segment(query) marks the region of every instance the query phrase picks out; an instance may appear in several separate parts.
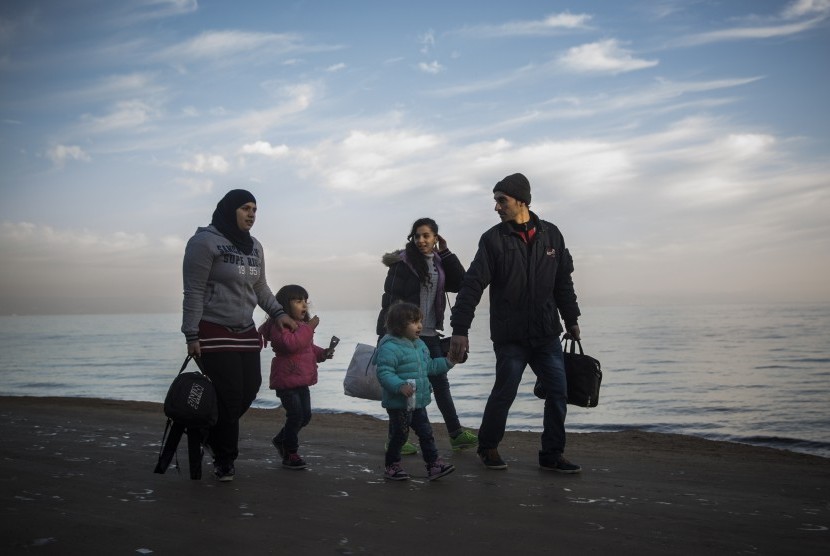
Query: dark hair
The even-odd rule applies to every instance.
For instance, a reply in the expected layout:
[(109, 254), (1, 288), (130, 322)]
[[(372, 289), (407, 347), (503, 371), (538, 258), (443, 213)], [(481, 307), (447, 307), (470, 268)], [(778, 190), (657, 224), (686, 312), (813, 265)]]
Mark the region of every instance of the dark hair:
[(392, 335), (400, 337), (404, 335), (406, 326), (410, 323), (422, 320), (423, 316), (421, 309), (417, 305), (406, 302), (395, 302), (388, 310), (385, 323), (387, 332)]
[(307, 291), (301, 286), (291, 284), (293, 285), (286, 285), (279, 289), (275, 296), (277, 301), (281, 304), (287, 313), (288, 310), (288, 306), (292, 300), (307, 300), (309, 296)]
[(434, 234), (438, 235), (438, 225), (432, 218), (420, 218), (413, 223), (410, 233), (407, 237), (407, 244), (405, 249), (408, 262), (415, 270), (421, 282), (425, 284), (429, 282), (429, 271), (426, 257), (420, 252), (415, 244), (414, 239), (415, 234), (418, 228), (422, 226), (428, 226)]

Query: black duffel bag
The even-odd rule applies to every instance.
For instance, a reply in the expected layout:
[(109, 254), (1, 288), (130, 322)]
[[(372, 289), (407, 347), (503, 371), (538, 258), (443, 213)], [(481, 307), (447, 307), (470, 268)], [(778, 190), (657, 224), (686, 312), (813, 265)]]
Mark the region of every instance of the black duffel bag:
[[(583, 407), (597, 407), (599, 400), (599, 394), (602, 377), (601, 365), (599, 361), (591, 356), (585, 355), (580, 341), (571, 339), (563, 339), (563, 352), (567, 383), (567, 404)], [(546, 396), (541, 382), (538, 378), (534, 387), (534, 394), (543, 400)], [(576, 345), (579, 345), (579, 353), (576, 352)]]
[[(164, 402), (164, 414), (174, 422), (187, 427), (208, 427), (214, 425), (218, 418), (218, 406), (214, 386), (208, 377), (202, 372), (200, 359), (188, 355), (169, 389)], [(195, 361), (200, 370), (189, 372), (184, 372), (191, 358)]]
[[(200, 359), (188, 355), (169, 389), (164, 402), (164, 412), (167, 418), (158, 459), (154, 472), (164, 474), (175, 456), (177, 471), (178, 467), (177, 448), (182, 435), (186, 434), (188, 441), (188, 458), (190, 466), (190, 477), (195, 480), (202, 479), (201, 465), (203, 453), (202, 447), (206, 440), (208, 428), (218, 421), (218, 405), (215, 390), (211, 381), (203, 372)], [(189, 372), (183, 372), (192, 358), (200, 369)]]

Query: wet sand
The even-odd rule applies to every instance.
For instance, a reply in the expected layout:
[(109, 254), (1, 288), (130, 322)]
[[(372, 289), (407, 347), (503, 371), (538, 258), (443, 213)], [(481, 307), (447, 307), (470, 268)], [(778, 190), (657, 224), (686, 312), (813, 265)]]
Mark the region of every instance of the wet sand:
[(284, 470), (269, 440), (282, 423), (283, 410), (251, 410), (243, 419), (236, 481), (218, 484), (206, 456), (202, 481), (189, 480), (185, 439), (179, 449), (180, 473), (153, 474), (165, 422), (160, 404), (86, 399), (0, 397), (2, 514), (0, 549), (4, 554), (420, 554), (830, 554), (830, 460), (809, 455), (682, 436), (637, 432), (570, 434), (567, 456), (585, 468), (581, 475), (562, 475), (537, 468), (538, 433), (508, 432), (499, 450), (509, 465), (507, 472), (484, 469), (473, 451), (451, 452), (443, 425), (434, 426), (441, 455), (456, 466), (456, 472), (437, 481), (427, 482), (421, 456), (405, 456), (403, 462), (413, 479), (398, 483), (383, 481), (382, 470), (386, 423), (370, 417), (347, 414), (315, 414), (310, 426), (301, 433), (301, 453), (310, 466), (304, 471)]

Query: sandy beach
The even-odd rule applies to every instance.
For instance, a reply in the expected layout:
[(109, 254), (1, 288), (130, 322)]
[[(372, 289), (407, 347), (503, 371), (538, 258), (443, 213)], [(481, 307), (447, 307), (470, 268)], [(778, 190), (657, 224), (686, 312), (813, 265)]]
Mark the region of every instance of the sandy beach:
[(160, 404), (89, 399), (1, 397), (2, 553), (6, 554), (185, 554), (233, 552), (239, 554), (592, 554), (830, 554), (830, 461), (815, 456), (682, 436), (636, 432), (569, 434), (568, 457), (584, 467), (582, 475), (560, 475), (537, 468), (538, 433), (509, 432), (499, 450), (509, 465), (508, 471), (485, 470), (473, 451), (451, 452), (443, 426), (434, 427), (443, 457), (457, 466), (456, 473), (428, 483), (420, 456), (403, 458), (413, 480), (389, 484), (381, 476), (386, 423), (369, 417), (346, 414), (317, 414), (301, 435), (301, 453), (310, 465), (305, 471), (284, 470), (269, 440), (282, 421), (282, 410), (251, 410), (243, 419), (236, 481), (218, 484), (205, 457), (203, 480), (190, 481), (184, 440), (179, 450), (182, 473), (153, 474), (165, 421)]

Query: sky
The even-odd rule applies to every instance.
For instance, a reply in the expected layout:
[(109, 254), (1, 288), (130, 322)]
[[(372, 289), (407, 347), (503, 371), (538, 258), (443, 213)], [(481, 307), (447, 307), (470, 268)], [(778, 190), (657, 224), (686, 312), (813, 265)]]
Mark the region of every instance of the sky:
[(256, 196), (259, 213), (252, 232), (264, 245), (268, 281), (274, 291), (288, 282), (305, 286), (317, 311), (378, 308), (386, 271), (381, 254), (403, 247), (414, 219), (431, 216), (465, 267), (472, 261), (480, 235), (498, 222), (491, 189), (502, 177), (519, 171), (530, 179), (533, 212), (559, 226), (575, 261), (574, 281), (581, 305), (830, 302), (830, 0), (705, 0), (454, 2), (131, 0), (4, 0), (0, 10), (0, 314), (177, 312), (181, 307), (181, 263), (185, 243), (198, 227), (207, 225), (218, 200), (230, 189), (246, 188)]

